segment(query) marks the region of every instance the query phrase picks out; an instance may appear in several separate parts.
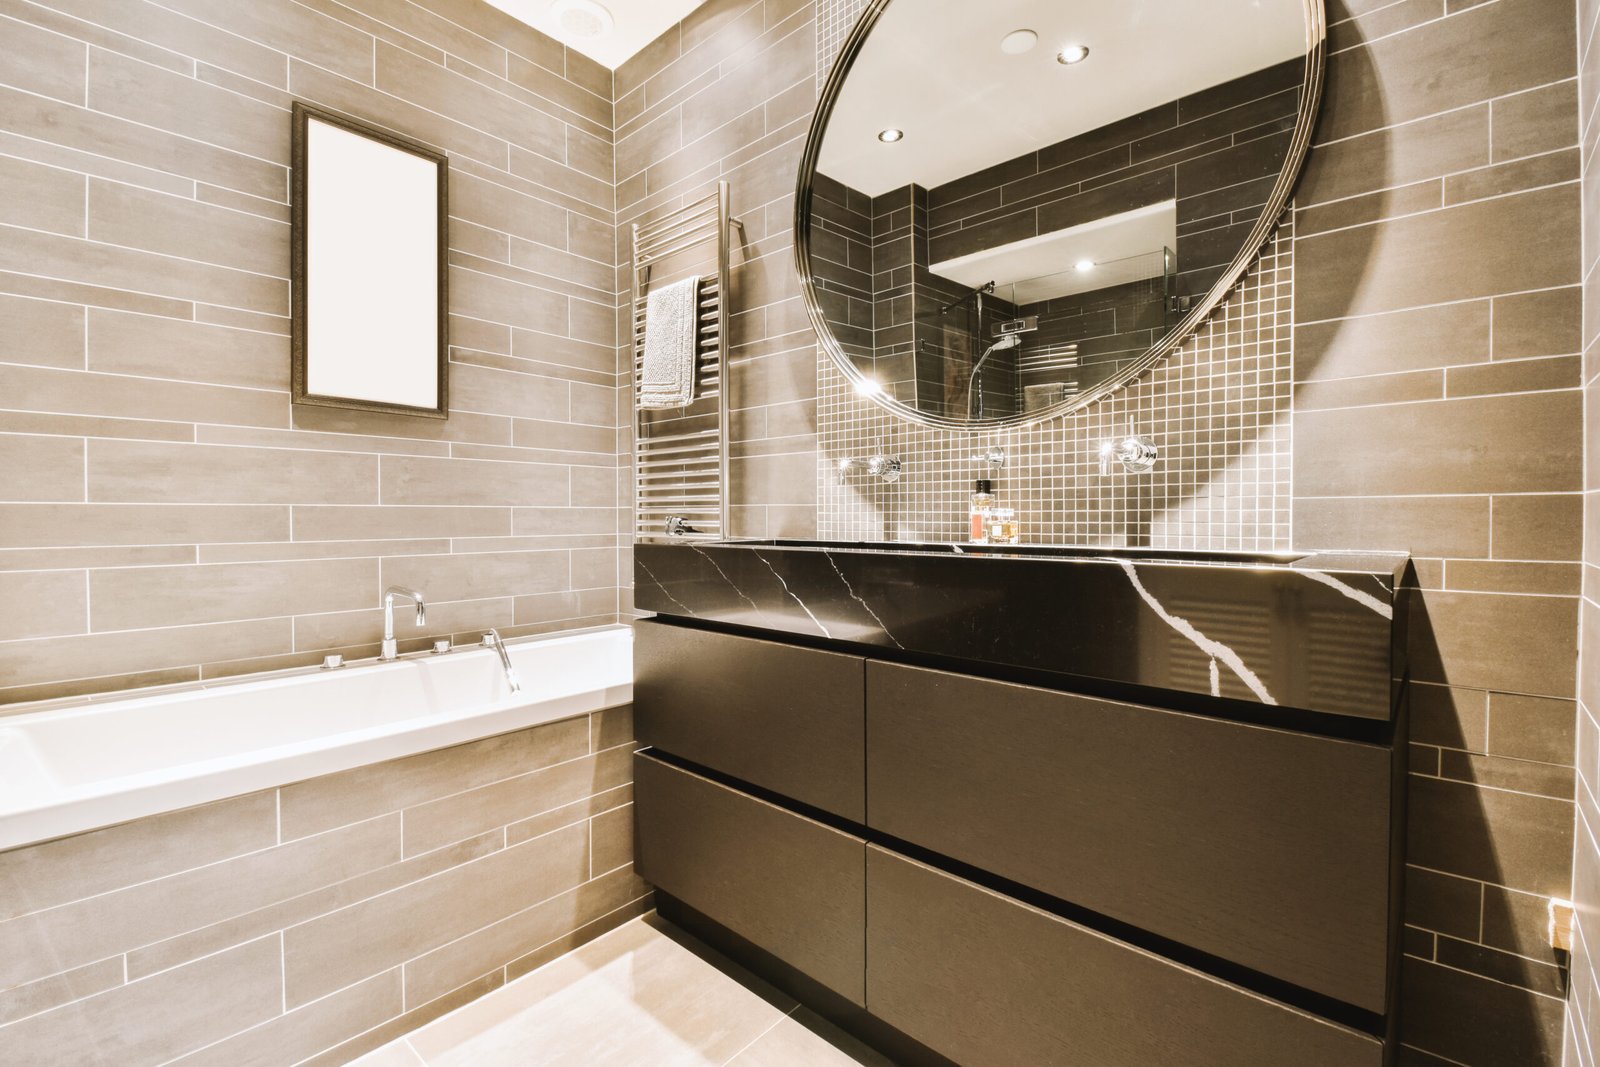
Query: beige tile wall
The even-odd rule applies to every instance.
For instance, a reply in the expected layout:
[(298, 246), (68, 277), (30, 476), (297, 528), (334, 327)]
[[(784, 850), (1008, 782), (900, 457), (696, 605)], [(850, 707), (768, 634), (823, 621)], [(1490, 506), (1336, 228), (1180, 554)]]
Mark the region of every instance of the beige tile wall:
[(1577, 911), (1568, 1002), (1565, 1061), (1568, 1067), (1595, 1067), (1600, 1050), (1595, 1023), (1600, 1006), (1595, 955), (1600, 941), (1600, 791), (1600, 586), (1600, 457), (1595, 448), (1600, 436), (1596, 423), (1600, 389), (1600, 273), (1600, 167), (1596, 167), (1597, 102), (1600, 98), (1597, 39), (1600, 34), (1600, 2), (1578, 0), (1580, 146), (1582, 154), (1582, 266), (1584, 290), (1583, 365), (1585, 420), (1584, 536), (1577, 722), (1574, 846), (1572, 896)]
[[(384, 585), (416, 585), (436, 603), (427, 630), (406, 629), (403, 648), (496, 625), (512, 635), (616, 620), (619, 544), (612, 74), (477, 0), (45, 0), (0, 6), (0, 544), (0, 703), (260, 670), (376, 652)], [(437, 146), (451, 156), (452, 416), (446, 421), (291, 407), (288, 399), (289, 105), (295, 98), (343, 111)]]
[[(719, 179), (731, 182), (734, 213), (745, 223), (745, 244), (734, 252), (730, 327), (733, 533), (739, 536), (814, 536), (817, 527), (816, 458), (817, 361), (815, 336), (809, 325), (792, 264), (793, 191), (815, 100), (816, 20), (813, 0), (711, 0), (616, 71), (618, 263), (629, 261), (631, 224), (673, 209), (708, 192)], [(630, 353), (625, 345), (618, 351), (618, 373), (627, 375)], [(632, 427), (626, 403), (619, 408), (620, 425)]]
[(649, 908), (648, 888), (632, 873), (631, 709), (622, 707), (442, 750), (349, 771), (0, 854), (0, 1064), (79, 1064), (340, 1064), (531, 969)]

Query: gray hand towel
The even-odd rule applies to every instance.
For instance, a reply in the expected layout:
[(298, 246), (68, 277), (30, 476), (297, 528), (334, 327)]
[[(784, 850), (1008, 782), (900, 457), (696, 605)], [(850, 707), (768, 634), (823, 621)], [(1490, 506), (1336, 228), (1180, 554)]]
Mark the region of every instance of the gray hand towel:
[(643, 363), (639, 393), (639, 407), (647, 409), (675, 408), (687, 406), (694, 398), (698, 308), (699, 277), (691, 277), (653, 291), (648, 295)]

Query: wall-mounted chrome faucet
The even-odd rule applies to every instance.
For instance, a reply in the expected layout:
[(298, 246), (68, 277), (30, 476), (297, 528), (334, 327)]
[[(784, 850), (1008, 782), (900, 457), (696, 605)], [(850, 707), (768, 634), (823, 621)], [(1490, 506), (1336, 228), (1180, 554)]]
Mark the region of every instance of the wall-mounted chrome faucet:
[(1005, 467), (1007, 460), (1007, 453), (1005, 449), (1000, 447), (991, 447), (981, 452), (974, 454), (970, 457), (970, 461), (975, 465), (985, 466), (991, 470), (998, 470)]
[(1158, 449), (1149, 439), (1137, 434), (1133, 418), (1129, 415), (1127, 435), (1121, 439), (1102, 441), (1099, 450), (1101, 475), (1110, 475), (1113, 462), (1119, 462), (1128, 473), (1146, 473), (1153, 469), (1159, 455)]
[(845, 484), (848, 473), (855, 469), (863, 469), (871, 476), (890, 484), (899, 480), (903, 472), (903, 465), (901, 459), (881, 454), (876, 454), (869, 457), (853, 457), (842, 459), (837, 464), (839, 485)]
[(383, 598), (384, 618), (384, 631), (379, 660), (392, 661), (397, 658), (397, 643), (394, 633), (394, 602), (396, 598), (410, 599), (415, 605), (415, 626), (422, 627), (426, 621), (426, 612), (423, 594), (419, 591), (399, 586), (391, 586), (386, 591)]

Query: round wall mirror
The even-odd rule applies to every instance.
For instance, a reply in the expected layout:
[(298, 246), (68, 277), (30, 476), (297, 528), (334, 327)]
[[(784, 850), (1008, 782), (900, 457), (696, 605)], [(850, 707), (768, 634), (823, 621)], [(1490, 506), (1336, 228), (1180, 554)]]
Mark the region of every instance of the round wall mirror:
[(1080, 408), (1115, 391), (1165, 356), (1208, 317), (1252, 263), (1287, 203), (1307, 150), (1322, 86), (1325, 24), (1322, 0), (1006, 0), (874, 0), (851, 33), (824, 89), (801, 166), (797, 203), (796, 257), (808, 308), (823, 345), (862, 393), (923, 424), (974, 427), (1027, 423)]

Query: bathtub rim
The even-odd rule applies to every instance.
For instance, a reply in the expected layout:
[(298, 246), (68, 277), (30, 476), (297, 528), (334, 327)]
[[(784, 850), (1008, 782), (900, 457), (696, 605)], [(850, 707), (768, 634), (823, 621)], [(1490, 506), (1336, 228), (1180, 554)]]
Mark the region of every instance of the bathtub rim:
[[(627, 681), (529, 702), (514, 697), (481, 707), (468, 716), (451, 711), (254, 750), (244, 756), (230, 755), (58, 789), (44, 805), (0, 810), (0, 854), (94, 831), (366, 766), (439, 750), (626, 705), (633, 701), (631, 672)], [(108, 704), (126, 703), (143, 705), (176, 697), (190, 700), (217, 689), (276, 686), (299, 679), (310, 681), (321, 672), (315, 667), (246, 675), (200, 684), (128, 690), (91, 701), (77, 701), (0, 717), (0, 735), (29, 720), (70, 718), (105, 712)], [(632, 648), (632, 626), (611, 624), (507, 640), (508, 647), (557, 643), (612, 634)], [(348, 668), (382, 670), (431, 658), (429, 652), (403, 656), (395, 664), (366, 661)], [(489, 650), (467, 645), (459, 651), (489, 654)]]
[[(275, 681), (279, 679), (318, 676), (324, 673), (324, 668), (315, 662), (301, 665), (221, 676), (42, 698), (29, 701), (0, 702), (0, 730), (12, 724), (18, 717), (90, 708), (96, 705), (171, 696), (197, 691)], [(570, 629), (542, 631), (504, 640), (509, 648), (571, 637), (623, 630), (632, 631), (631, 622), (599, 624)], [(390, 666), (373, 655), (360, 659), (345, 659), (340, 670)], [(433, 660), (438, 656), (427, 648), (399, 654), (394, 663)], [(453, 644), (450, 654), (472, 653), (485, 649), (480, 643)]]

